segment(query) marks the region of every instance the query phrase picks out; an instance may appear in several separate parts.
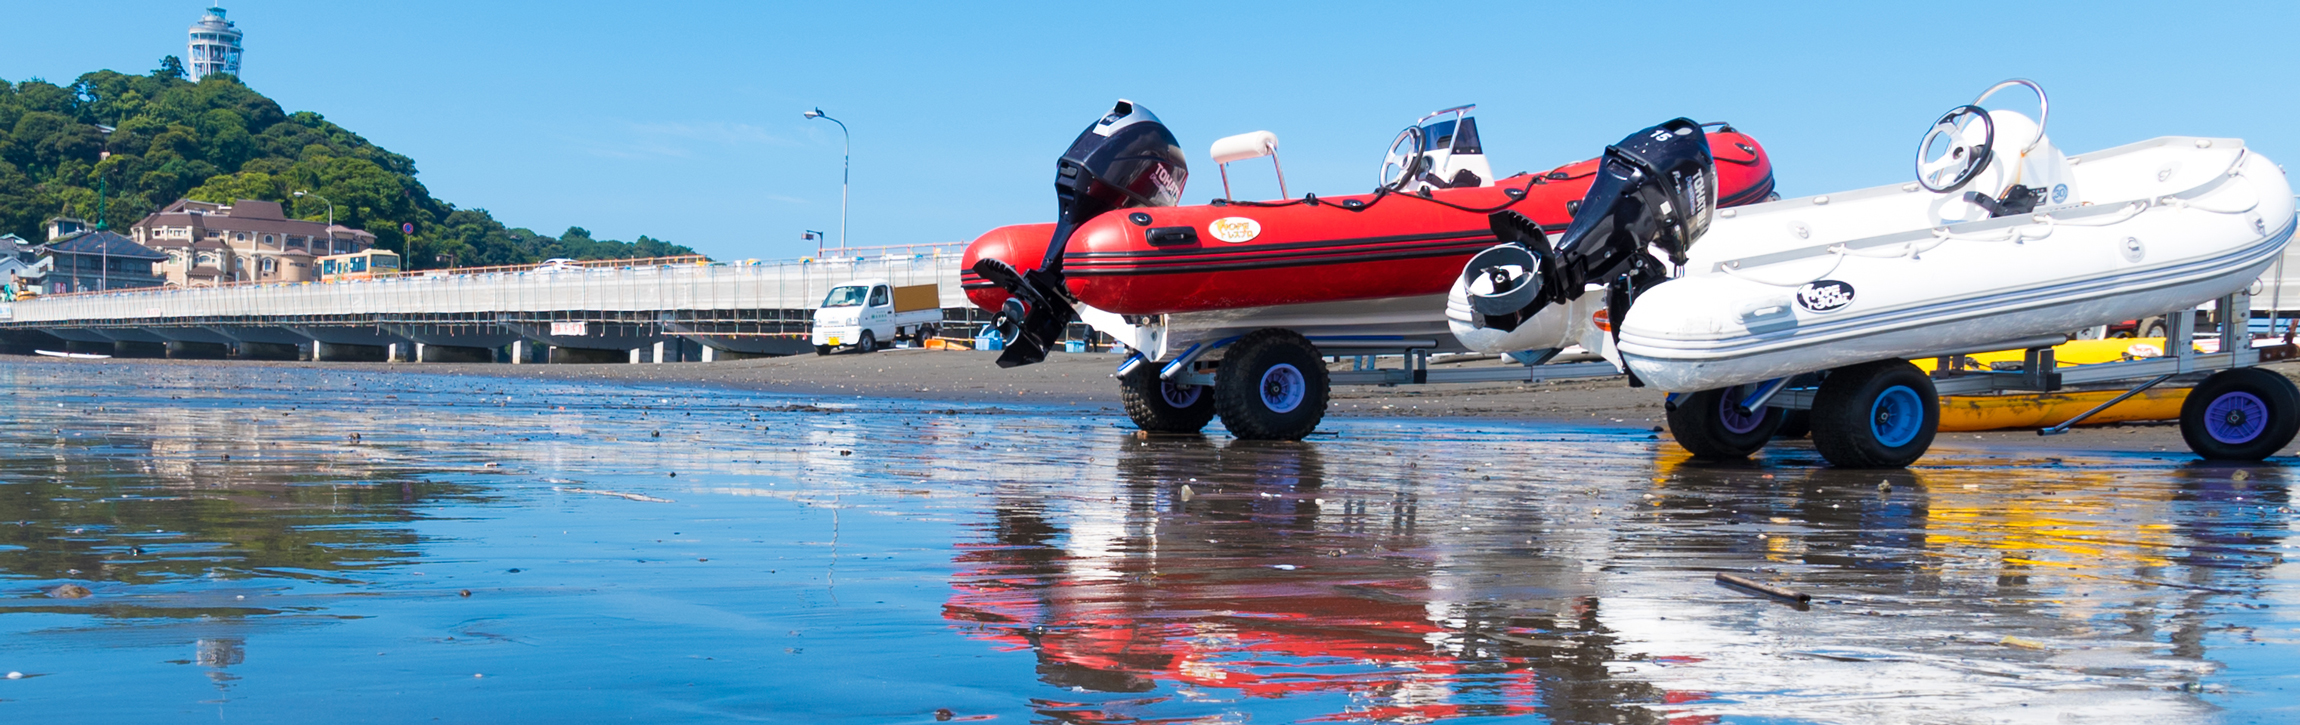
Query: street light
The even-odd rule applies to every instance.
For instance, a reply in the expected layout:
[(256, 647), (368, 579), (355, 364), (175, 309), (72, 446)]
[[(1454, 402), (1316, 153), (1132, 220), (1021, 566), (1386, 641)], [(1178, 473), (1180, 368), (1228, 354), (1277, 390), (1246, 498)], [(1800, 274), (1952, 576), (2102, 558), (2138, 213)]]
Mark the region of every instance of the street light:
[(327, 250), (331, 255), (334, 251), (334, 241), (333, 232), (334, 224), (332, 202), (325, 197), (305, 190), (293, 191), (293, 196), (299, 198), (309, 196), (320, 199), (327, 205), (328, 213), (327, 231), (329, 244)]
[(837, 119), (830, 117), (818, 107), (812, 110), (804, 112), (803, 116), (808, 119), (821, 118), (838, 124), (842, 131), (842, 189), (841, 212), (841, 248), (849, 247), (847, 236), (847, 212), (848, 184), (851, 177), (851, 135), (843, 123)]

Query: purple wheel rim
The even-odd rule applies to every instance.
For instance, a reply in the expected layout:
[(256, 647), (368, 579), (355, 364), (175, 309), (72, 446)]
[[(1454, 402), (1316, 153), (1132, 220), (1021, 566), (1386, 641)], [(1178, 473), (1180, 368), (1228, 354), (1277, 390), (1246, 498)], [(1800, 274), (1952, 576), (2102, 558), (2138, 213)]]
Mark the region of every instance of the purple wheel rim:
[(1161, 381), (1160, 390), (1163, 401), (1172, 408), (1181, 409), (1189, 408), (1197, 402), (1204, 390), (1202, 386), (1188, 385), (1179, 385), (1169, 382)]
[(1725, 389), (1718, 397), (1719, 403), (1719, 422), (1725, 430), (1736, 435), (1749, 433), (1757, 429), (1763, 421), (1766, 411), (1762, 409), (1746, 412), (1741, 409), (1741, 402), (1748, 397), (1743, 392), (1743, 387)]
[(2208, 404), (2204, 416), (2205, 431), (2215, 440), (2224, 444), (2243, 444), (2255, 439), (2265, 430), (2269, 415), (2267, 408), (2260, 398), (2246, 392), (2229, 392), (2216, 398)]

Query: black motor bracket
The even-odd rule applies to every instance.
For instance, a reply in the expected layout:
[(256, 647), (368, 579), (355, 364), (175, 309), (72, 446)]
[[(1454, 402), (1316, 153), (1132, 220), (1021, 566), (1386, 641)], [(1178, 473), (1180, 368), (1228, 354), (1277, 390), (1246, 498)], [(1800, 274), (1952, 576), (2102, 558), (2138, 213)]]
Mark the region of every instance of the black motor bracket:
[(1062, 270), (1068, 241), (1079, 226), (1105, 212), (1123, 208), (1173, 206), (1179, 202), (1188, 174), (1185, 156), (1175, 137), (1147, 108), (1123, 99), (1077, 137), (1058, 160), (1055, 190), (1059, 209), (1055, 229), (1038, 268), (1022, 272), (1008, 262), (989, 258), (979, 259), (972, 270), (1021, 301), (1021, 311), (1011, 304), (999, 314), (996, 324), (1005, 340), (1005, 350), (996, 363), (1002, 368), (1040, 363), (1076, 313)]

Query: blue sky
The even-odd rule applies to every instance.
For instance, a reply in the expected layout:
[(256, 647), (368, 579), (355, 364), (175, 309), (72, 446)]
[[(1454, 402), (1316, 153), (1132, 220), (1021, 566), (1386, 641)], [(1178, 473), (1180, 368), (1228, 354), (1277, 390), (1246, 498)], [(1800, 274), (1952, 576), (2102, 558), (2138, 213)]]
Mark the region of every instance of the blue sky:
[[(2300, 3), (1268, 3), (509, 3), (415, 0), (356, 3), (249, 0), (225, 5), (248, 36), (243, 80), (291, 110), (312, 110), (418, 162), (422, 179), (440, 199), (490, 210), (507, 224), (554, 232), (578, 224), (605, 238), (664, 237), (720, 258), (795, 256), (812, 250), (799, 231), (839, 229), (838, 127), (799, 115), (817, 105), (854, 129), (850, 241), (856, 245), (962, 242), (1000, 224), (1051, 220), (1053, 160), (1081, 129), (1122, 96), (1159, 113), (1192, 155), (1191, 204), (1221, 193), (1206, 147), (1216, 137), (1265, 128), (1279, 134), (1291, 192), (1334, 194), (1369, 190), (1384, 148), (1401, 126), (1435, 108), (1477, 102), (1486, 149), (1497, 171), (1539, 170), (1590, 156), (1631, 131), (1677, 116), (1730, 121), (1768, 146), (1784, 194), (1795, 196), (1906, 180), (1916, 142), (1933, 117), (2003, 77), (2033, 77), (2053, 94), (2053, 139), (2071, 154), (2167, 134), (2243, 137), (2274, 160), (2300, 160), (2300, 62), (2291, 51)], [(205, 4), (156, 0), (0, 1), (13, 32), (0, 45), (0, 78), (64, 81), (99, 67), (146, 73), (162, 55), (183, 53), (184, 32)], [(1267, 166), (1248, 162), (1231, 175), (1241, 198), (1276, 196)]]

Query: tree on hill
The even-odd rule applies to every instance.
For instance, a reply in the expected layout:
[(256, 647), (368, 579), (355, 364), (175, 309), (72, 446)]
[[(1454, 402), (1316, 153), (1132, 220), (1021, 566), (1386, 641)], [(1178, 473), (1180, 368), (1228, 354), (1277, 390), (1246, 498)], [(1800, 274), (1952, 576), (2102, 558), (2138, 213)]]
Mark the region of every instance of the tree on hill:
[[(376, 234), (378, 246), (402, 253), (410, 268), (534, 262), (553, 257), (590, 259), (693, 254), (692, 249), (642, 236), (635, 242), (596, 240), (578, 226), (557, 237), (505, 227), (484, 209), (462, 209), (433, 197), (418, 179), (415, 161), (382, 148), (312, 112), (286, 113), (274, 102), (224, 74), (188, 82), (180, 60), (170, 55), (149, 76), (100, 71), (84, 74), (66, 87), (35, 78), (16, 83), (0, 80), (0, 231), (35, 240), (46, 218), (63, 213), (89, 218), (96, 214), (99, 180), (109, 191), (104, 220), (118, 229), (181, 197), (226, 203), (241, 199), (278, 201), (296, 218), (324, 220), (331, 199), (337, 222)], [(411, 239), (400, 231), (405, 222), (418, 230)], [(314, 196), (294, 197), (296, 190), (314, 191)]]

